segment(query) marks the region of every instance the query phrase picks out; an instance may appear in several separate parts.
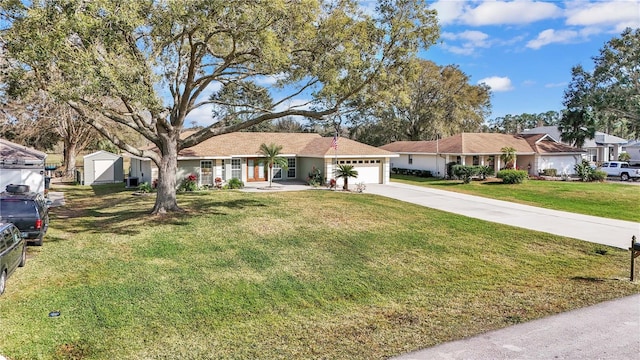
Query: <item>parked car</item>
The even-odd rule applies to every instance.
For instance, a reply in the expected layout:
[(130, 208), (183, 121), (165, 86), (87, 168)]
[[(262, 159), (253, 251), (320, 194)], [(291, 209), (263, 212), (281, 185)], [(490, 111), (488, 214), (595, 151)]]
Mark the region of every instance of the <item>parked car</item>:
[(46, 200), (42, 194), (29, 191), (29, 187), (25, 185), (8, 185), (5, 192), (0, 193), (0, 222), (9, 222), (14, 224), (20, 231), (23, 238), (28, 242), (38, 246), (43, 245), (43, 239), (48, 229), (49, 223), (48, 206)]
[(630, 167), (629, 162), (615, 161), (610, 161), (602, 164), (601, 170), (607, 173), (607, 176), (612, 177), (619, 177), (623, 181), (627, 181), (630, 179), (636, 180), (640, 179), (640, 169)]
[(16, 226), (10, 223), (0, 223), (0, 296), (4, 293), (7, 278), (19, 267), (23, 267), (26, 262), (26, 243)]

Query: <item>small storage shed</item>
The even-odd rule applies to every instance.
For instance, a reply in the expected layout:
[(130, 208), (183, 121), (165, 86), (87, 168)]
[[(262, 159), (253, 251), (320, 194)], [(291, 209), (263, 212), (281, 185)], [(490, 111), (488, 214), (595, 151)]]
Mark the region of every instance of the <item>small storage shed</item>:
[(29, 185), (30, 191), (44, 193), (45, 187), (45, 167), (46, 153), (14, 143), (4, 139), (0, 139), (0, 192), (5, 190), (7, 185), (11, 184), (18, 185)]
[(83, 156), (84, 168), (84, 185), (91, 185), (113, 183), (124, 182), (123, 160), (122, 156), (101, 150), (87, 155)]

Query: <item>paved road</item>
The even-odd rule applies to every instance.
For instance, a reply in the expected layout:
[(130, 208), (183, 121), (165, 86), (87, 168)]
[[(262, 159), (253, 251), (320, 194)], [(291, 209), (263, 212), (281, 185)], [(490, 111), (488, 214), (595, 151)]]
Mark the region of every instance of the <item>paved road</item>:
[(584, 308), (490, 332), (466, 339), (447, 343), (394, 358), (396, 360), (416, 360), (485, 359), (489, 360), (518, 359), (526, 360), (531, 359), (598, 359), (625, 360), (640, 359), (640, 295), (634, 295)]
[(640, 223), (620, 220), (609, 219), (541, 208), (436, 189), (410, 185), (395, 182), (387, 185), (367, 185), (366, 192), (375, 194), (432, 208), (498, 223), (545, 232), (625, 249), (630, 247), (633, 234), (640, 242)]

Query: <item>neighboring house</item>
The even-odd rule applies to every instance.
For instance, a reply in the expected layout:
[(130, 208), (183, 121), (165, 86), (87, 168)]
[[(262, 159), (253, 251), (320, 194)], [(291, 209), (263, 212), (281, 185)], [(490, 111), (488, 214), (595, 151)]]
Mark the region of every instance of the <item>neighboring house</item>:
[(83, 170), (84, 168), (83, 181), (83, 185), (92, 185), (124, 182), (123, 164), (123, 160), (122, 156), (101, 150), (87, 155), (83, 156)]
[(479, 165), (490, 166), (497, 172), (506, 165), (501, 163), (502, 148), (510, 147), (516, 150), (516, 167), (528, 171), (530, 175), (537, 175), (545, 169), (556, 169), (558, 174), (572, 174), (576, 163), (580, 162), (584, 151), (561, 143), (546, 134), (512, 135), (494, 133), (464, 133), (441, 139), (430, 141), (399, 141), (382, 146), (381, 148), (393, 152), (397, 153), (401, 156), (392, 162), (391, 167), (420, 170), (427, 170), (437, 177), (446, 177), (446, 164), (452, 162), (464, 165)]
[(4, 191), (7, 184), (20, 184), (30, 186), (30, 191), (44, 193), (45, 187), (45, 167), (46, 153), (14, 143), (4, 139), (0, 139), (0, 191)]
[[(602, 132), (596, 131), (593, 139), (587, 139), (582, 147), (585, 151), (584, 158), (594, 163), (599, 164), (604, 162), (618, 159), (618, 155), (623, 151), (622, 149), (623, 145), (627, 143), (627, 140), (611, 135)], [(557, 126), (544, 126), (526, 130), (521, 133), (524, 134), (547, 134), (557, 141), (562, 142), (561, 137), (561, 133)]]
[(632, 140), (623, 145), (622, 147), (622, 151), (628, 153), (630, 157), (629, 163), (632, 165), (640, 165), (640, 140)]
[[(215, 136), (190, 148), (180, 150), (178, 157), (178, 182), (190, 174), (197, 175), (199, 185), (214, 185), (215, 178), (219, 177), (224, 181), (237, 178), (244, 182), (268, 181), (268, 167), (261, 163), (262, 157), (259, 152), (260, 145), (264, 143), (268, 145), (272, 143), (283, 147), (280, 156), (287, 159), (288, 166), (286, 170), (276, 166), (273, 171), (272, 180), (290, 180), (305, 181), (313, 168), (319, 169), (326, 180), (334, 178), (335, 163), (353, 165), (359, 174), (357, 178), (349, 180), (349, 184), (364, 183), (385, 184), (389, 182), (390, 166), (390, 159), (399, 155), (345, 138), (337, 138), (337, 150), (332, 147), (332, 137), (324, 137), (314, 133), (274, 133), (252, 132), (237, 132)], [(140, 182), (153, 183), (158, 177), (158, 170), (151, 160), (132, 156), (129, 176), (138, 178)], [(342, 179), (338, 179), (337, 184), (342, 186)], [(190, 134), (185, 133), (183, 138)]]

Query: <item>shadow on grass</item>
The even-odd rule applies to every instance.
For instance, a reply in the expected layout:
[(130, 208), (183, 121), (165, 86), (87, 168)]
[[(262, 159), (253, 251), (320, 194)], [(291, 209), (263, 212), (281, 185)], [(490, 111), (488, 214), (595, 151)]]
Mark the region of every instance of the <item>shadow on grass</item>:
[[(160, 215), (152, 215), (151, 211), (155, 200), (155, 195), (147, 197), (129, 196), (130, 191), (119, 184), (92, 187), (95, 196), (88, 197), (83, 194), (74, 194), (66, 206), (56, 208), (51, 212), (52, 218), (51, 226), (69, 233), (88, 232), (88, 233), (126, 235), (132, 236), (141, 233), (142, 229), (160, 224), (179, 226), (190, 225), (189, 217), (208, 216), (226, 216), (230, 210), (267, 206), (264, 202), (250, 198), (222, 200), (209, 193), (179, 194), (178, 204), (185, 211)], [(64, 241), (64, 238), (52, 238), (51, 241)]]
[(126, 188), (124, 183), (114, 183), (112, 184), (108, 184), (92, 185), (90, 186), (92, 190), (96, 196), (100, 196), (122, 192), (131, 192), (136, 189)]

